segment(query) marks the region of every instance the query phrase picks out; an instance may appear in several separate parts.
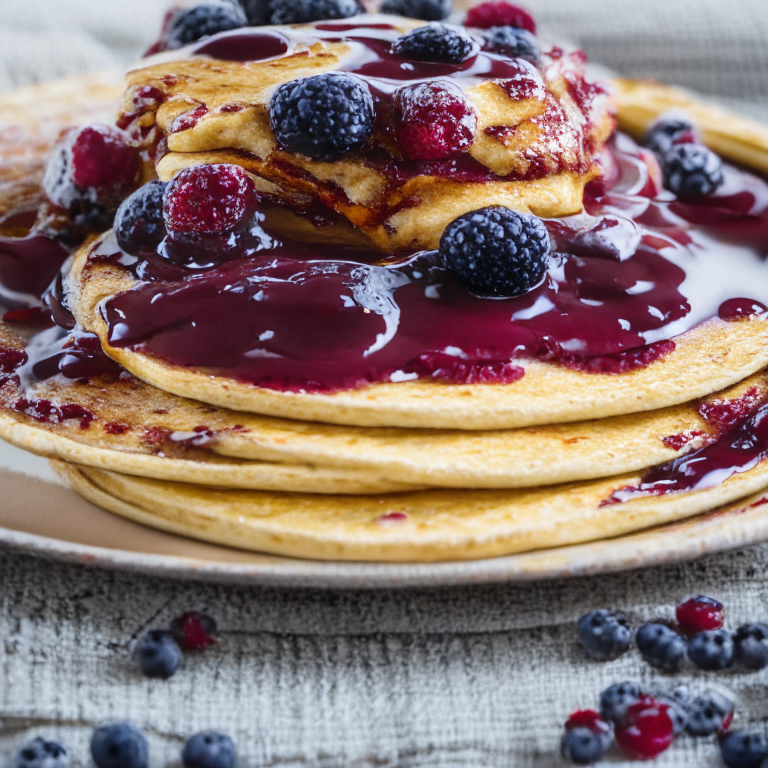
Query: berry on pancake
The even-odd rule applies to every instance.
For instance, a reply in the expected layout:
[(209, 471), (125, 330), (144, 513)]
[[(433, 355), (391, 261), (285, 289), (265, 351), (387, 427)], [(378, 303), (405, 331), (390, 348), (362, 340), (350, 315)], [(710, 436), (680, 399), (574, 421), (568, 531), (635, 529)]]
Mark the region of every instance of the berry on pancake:
[(697, 199), (713, 193), (724, 183), (721, 158), (705, 146), (694, 144), (675, 144), (663, 157), (661, 162), (666, 188), (682, 199)]
[(246, 26), (249, 22), (245, 12), (239, 5), (227, 2), (217, 2), (200, 5), (181, 11), (174, 19), (169, 29), (167, 47), (171, 49), (177, 49), (212, 35)]
[(446, 18), (450, 14), (452, 5), (450, 0), (384, 0), (380, 12), (428, 21), (440, 21)]
[(165, 236), (166, 230), (163, 215), (163, 197), (168, 184), (155, 180), (147, 183), (123, 201), (115, 216), (114, 229), (117, 242), (124, 251), (135, 255), (141, 253), (152, 252)]
[(520, 6), (501, 0), (492, 0), (481, 3), (468, 11), (465, 21), (465, 26), (483, 29), (501, 26), (508, 26), (527, 30), (533, 34), (536, 34), (536, 24), (530, 13)]
[(374, 113), (373, 101), (367, 85), (360, 79), (347, 74), (327, 73), (284, 83), (277, 89), (270, 102), (269, 109), (271, 126), (278, 144), (284, 149), (317, 159), (334, 160), (352, 151), (362, 149), (367, 142), (373, 129)]
[(506, 26), (508, 27), (493, 27), (484, 36), (486, 41), (483, 47), (488, 51), (515, 58), (520, 58), (536, 64), (540, 61), (541, 52), (535, 37), (528, 30)]
[(357, 0), (289, 0), (273, 0), (271, 7), (270, 24), (287, 24), (308, 23), (321, 20), (328, 20), (348, 18), (364, 12)]
[(420, 27), (402, 36), (393, 44), (397, 53), (412, 60), (445, 63), (459, 63), (470, 57), (476, 49), (476, 45), (470, 36), (462, 31), (443, 24), (432, 24), (427, 26)]
[(479, 296), (499, 298), (517, 296), (530, 290), (541, 282), (547, 269), (551, 248), (548, 232), (540, 219), (500, 206), (493, 206), (464, 214), (449, 224), (442, 236), (439, 249), (441, 260), (471, 292)]

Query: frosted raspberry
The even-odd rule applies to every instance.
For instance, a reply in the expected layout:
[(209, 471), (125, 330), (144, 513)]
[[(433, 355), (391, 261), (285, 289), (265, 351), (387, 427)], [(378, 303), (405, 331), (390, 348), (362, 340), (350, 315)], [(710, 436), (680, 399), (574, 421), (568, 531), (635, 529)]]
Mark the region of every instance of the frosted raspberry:
[(530, 13), (520, 6), (501, 0), (490, 0), (474, 7), (468, 12), (465, 22), (466, 27), (486, 29), (503, 26), (509, 26), (527, 30), (533, 34), (536, 34), (536, 24)]

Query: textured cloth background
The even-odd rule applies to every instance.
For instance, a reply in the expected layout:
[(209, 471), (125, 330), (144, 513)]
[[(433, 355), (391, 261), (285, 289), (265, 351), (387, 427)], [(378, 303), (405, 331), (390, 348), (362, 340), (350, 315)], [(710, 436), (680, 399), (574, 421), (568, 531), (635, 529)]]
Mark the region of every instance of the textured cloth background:
[[(722, 683), (740, 696), (737, 725), (768, 731), (768, 673), (685, 674), (666, 680), (639, 662), (635, 652), (612, 664), (588, 664), (574, 644), (575, 619), (584, 611), (600, 606), (625, 608), (635, 624), (666, 612), (683, 594), (700, 591), (720, 597), (727, 605), (729, 624), (768, 619), (768, 546), (686, 564), (608, 577), (530, 585), (371, 593), (343, 593), (208, 587), (65, 566), (0, 551), (0, 752), (6, 753), (37, 732), (61, 738), (70, 746), (75, 766), (87, 765), (87, 740), (94, 723), (131, 718), (150, 734), (154, 766), (174, 764), (184, 737), (201, 728), (218, 728), (230, 732), (239, 745), (242, 767), (395, 768), (547, 768), (560, 765), (557, 749), (563, 721), (574, 708), (594, 706), (599, 690), (626, 677), (650, 684), (687, 680), (699, 689), (712, 682)], [(697, 88), (754, 115), (768, 115), (768, 6), (763, 0), (648, 0), (632, 3), (621, 0), (530, 0), (547, 34), (581, 42), (592, 58), (630, 76), (649, 76)], [(85, 70), (121, 67), (140, 52), (156, 32), (163, 8), (160, 0), (0, 0), (0, 85), (2, 89)], [(131, 659), (134, 641), (147, 627), (163, 625), (184, 609), (208, 607), (220, 620), (224, 636), (218, 648), (196, 657), (170, 682), (151, 682), (139, 675)], [(706, 768), (721, 765), (712, 740), (682, 737), (658, 763), (669, 768)]]

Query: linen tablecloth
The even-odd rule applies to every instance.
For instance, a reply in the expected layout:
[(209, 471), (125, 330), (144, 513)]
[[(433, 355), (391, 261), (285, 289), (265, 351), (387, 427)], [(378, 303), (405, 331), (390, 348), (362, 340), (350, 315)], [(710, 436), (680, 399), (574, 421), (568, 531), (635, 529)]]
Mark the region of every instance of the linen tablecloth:
[[(616, 680), (633, 679), (651, 685), (688, 681), (698, 690), (714, 682), (739, 696), (737, 724), (765, 734), (768, 729), (768, 673), (690, 674), (667, 679), (639, 662), (636, 652), (610, 664), (587, 663), (575, 643), (575, 619), (593, 607), (623, 608), (635, 624), (665, 613), (686, 593), (705, 592), (726, 602), (729, 626), (768, 618), (768, 547), (763, 546), (689, 563), (604, 577), (533, 584), (417, 591), (347, 592), (237, 588), (191, 584), (59, 564), (0, 550), (0, 758), (37, 733), (64, 741), (76, 766), (89, 764), (87, 745), (92, 726), (108, 720), (131, 719), (149, 734), (153, 766), (175, 764), (185, 736), (210, 727), (230, 733), (237, 742), (242, 766), (349, 768), (547, 768), (561, 764), (557, 749), (563, 721), (572, 710), (595, 705), (600, 690)], [(652, 77), (696, 88), (750, 114), (768, 119), (768, 8), (763, 0), (646, 0), (640, 4), (608, 0), (530, 0), (546, 36), (580, 42), (592, 58), (625, 75)], [(164, 10), (161, 0), (0, 0), (0, 90), (87, 70), (123, 67), (152, 39)], [(131, 656), (138, 635), (190, 608), (206, 608), (218, 617), (223, 634), (216, 649), (190, 658), (170, 682), (149, 681), (139, 674)], [(720, 765), (713, 740), (684, 737), (658, 763), (662, 766), (688, 768)], [(5, 451), (5, 463), (32, 467), (21, 454)]]

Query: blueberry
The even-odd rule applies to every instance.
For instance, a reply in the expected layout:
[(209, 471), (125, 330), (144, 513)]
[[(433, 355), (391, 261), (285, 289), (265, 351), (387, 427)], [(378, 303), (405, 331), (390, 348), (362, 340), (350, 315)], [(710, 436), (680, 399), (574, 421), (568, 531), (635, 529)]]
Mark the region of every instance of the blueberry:
[(623, 725), (628, 708), (639, 700), (642, 694), (640, 687), (636, 684), (631, 682), (620, 682), (612, 685), (600, 694), (600, 714), (606, 720), (619, 726)]
[(338, 73), (328, 73), (285, 83), (277, 89), (270, 102), (269, 108), (271, 125), (278, 144), (284, 149), (318, 159), (334, 160), (349, 152), (363, 148), (372, 134), (374, 113), (373, 102), (368, 86), (361, 80), (350, 75)]
[(185, 768), (234, 768), (236, 757), (235, 747), (231, 738), (227, 735), (211, 731), (199, 733), (193, 736), (186, 742), (182, 751), (182, 761)]
[(450, 14), (452, 5), (451, 0), (384, 0), (380, 9), (382, 13), (393, 14), (428, 21), (440, 21), (444, 19)]
[(700, 669), (710, 671), (722, 670), (731, 664), (734, 654), (734, 642), (730, 632), (721, 629), (697, 633), (689, 642), (688, 653), (690, 659)]
[(361, 13), (362, 9), (357, 0), (295, 0), (285, 1), (273, 0), (271, 7), (272, 11), (270, 19), (270, 24), (288, 24), (307, 23), (315, 21), (347, 18)]
[(678, 671), (686, 654), (686, 644), (684, 639), (672, 629), (664, 624), (654, 623), (648, 623), (639, 628), (636, 635), (637, 646), (644, 660), (652, 666), (670, 673)]
[(578, 634), (580, 643), (590, 658), (599, 661), (604, 661), (616, 659), (628, 650), (631, 638), (631, 631), (627, 621), (623, 615), (605, 610), (595, 610), (581, 617), (578, 622)]
[(141, 669), (147, 677), (167, 679), (174, 675), (181, 663), (183, 655), (181, 649), (176, 641), (170, 633), (163, 630), (151, 630), (140, 641), (137, 648), (137, 656)]
[(10, 763), (10, 768), (69, 768), (70, 763), (68, 755), (64, 747), (56, 742), (48, 741), (39, 737), (22, 746)]
[(645, 135), (645, 145), (661, 158), (671, 149), (673, 145), (684, 139), (689, 142), (693, 140), (695, 131), (693, 125), (687, 121), (682, 119), (667, 118), (654, 123)]
[(397, 53), (412, 60), (448, 63), (459, 63), (467, 59), (475, 51), (475, 42), (464, 32), (446, 25), (433, 23), (416, 29), (402, 36), (395, 41), (394, 46)]
[(566, 725), (566, 729), (561, 742), (561, 752), (564, 758), (577, 765), (587, 765), (600, 761), (605, 755), (613, 741), (614, 735), (612, 727), (604, 721), (594, 711), (583, 711), (574, 714)]
[(118, 723), (97, 728), (92, 735), (91, 744), (91, 754), (97, 768), (147, 768), (149, 756), (149, 748), (146, 739), (142, 733), (132, 725), (128, 723)]
[(248, 20), (248, 24), (252, 26), (260, 26), (269, 24), (271, 21), (272, 7), (274, 0), (240, 0), (240, 4), (246, 14)]
[(461, 282), (474, 294), (485, 297), (511, 297), (525, 293), (540, 283), (546, 273), (551, 249), (549, 235), (542, 221), (534, 216), (523, 214), (501, 206), (495, 206), (465, 213), (447, 226), (440, 241), (439, 253), (444, 265), (455, 273)]
[(712, 151), (703, 145), (692, 144), (676, 144), (662, 158), (661, 162), (666, 188), (682, 199), (695, 199), (711, 194), (719, 188), (724, 181), (721, 159)]
[(114, 229), (118, 244), (124, 251), (135, 255), (153, 251), (160, 243), (166, 234), (163, 216), (163, 197), (167, 184), (156, 180), (146, 184), (123, 201), (115, 216)]
[(735, 660), (745, 668), (756, 671), (764, 669), (768, 664), (768, 626), (764, 624), (751, 624), (740, 627), (734, 636), (735, 652)]
[(763, 737), (738, 731), (734, 731), (723, 736), (720, 745), (721, 756), (727, 768), (760, 768), (768, 757), (768, 744)]
[(219, 2), (199, 5), (178, 13), (174, 19), (168, 33), (168, 41), (167, 45), (169, 49), (177, 49), (212, 35), (246, 26), (249, 22), (245, 12), (239, 5), (233, 3)]
[(725, 722), (729, 720), (733, 710), (733, 703), (726, 697), (714, 691), (708, 691), (701, 696), (695, 698), (688, 704), (688, 719), (687, 728), (688, 732), (695, 736), (708, 736), (723, 729)]
[(507, 26), (491, 28), (484, 36), (486, 41), (484, 46), (486, 50), (513, 58), (520, 58), (535, 64), (541, 60), (541, 53), (535, 36), (526, 30)]

